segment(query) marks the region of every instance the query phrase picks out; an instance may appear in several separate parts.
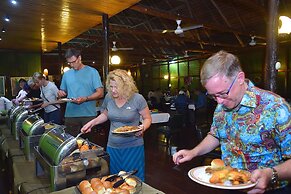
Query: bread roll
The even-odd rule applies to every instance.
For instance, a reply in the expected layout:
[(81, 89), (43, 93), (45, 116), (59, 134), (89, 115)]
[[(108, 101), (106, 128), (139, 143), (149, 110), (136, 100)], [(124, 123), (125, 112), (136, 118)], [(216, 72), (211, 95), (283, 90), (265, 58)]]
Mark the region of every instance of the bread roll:
[(84, 190), (88, 187), (91, 187), (91, 185), (89, 181), (88, 180), (84, 180), (80, 182), (79, 187), (82, 193), (83, 191)]
[(212, 160), (211, 164), (211, 168), (214, 170), (222, 169), (226, 167), (225, 166), (224, 162), (220, 159), (216, 159)]
[(130, 192), (129, 191), (125, 189), (121, 189), (118, 193), (119, 194), (130, 194)]
[(98, 184), (102, 184), (101, 179), (97, 178), (92, 178), (90, 182), (91, 183), (91, 187), (93, 187), (93, 185)]
[(92, 194), (90, 193), (94, 190), (90, 187), (85, 187), (82, 191), (81, 189), (82, 194)]
[(111, 188), (112, 188), (112, 183), (109, 181), (104, 181), (103, 184), (106, 189)]
[(93, 187), (94, 191), (98, 192), (97, 193), (97, 194), (101, 194), (105, 193), (105, 187), (101, 184), (97, 185), (96, 185)]
[(125, 182), (129, 185), (133, 187), (136, 187), (137, 183), (135, 179), (133, 178), (128, 178), (124, 180), (126, 181)]
[(105, 181), (109, 176), (104, 176), (101, 178), (101, 182), (104, 183)]

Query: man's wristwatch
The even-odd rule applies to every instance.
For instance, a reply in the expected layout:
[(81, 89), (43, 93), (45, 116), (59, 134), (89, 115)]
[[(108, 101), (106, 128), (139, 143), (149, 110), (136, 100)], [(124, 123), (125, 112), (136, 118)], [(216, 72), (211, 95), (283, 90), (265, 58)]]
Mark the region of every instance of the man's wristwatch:
[(272, 168), (272, 173), (271, 184), (274, 185), (278, 182), (278, 173), (276, 169), (272, 167), (271, 170)]

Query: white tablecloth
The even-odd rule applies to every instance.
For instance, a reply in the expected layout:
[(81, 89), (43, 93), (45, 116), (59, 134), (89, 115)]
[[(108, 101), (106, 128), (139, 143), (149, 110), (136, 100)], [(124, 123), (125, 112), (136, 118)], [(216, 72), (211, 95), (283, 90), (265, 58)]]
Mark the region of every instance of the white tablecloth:
[[(170, 115), (169, 113), (151, 113), (152, 120), (152, 124), (159, 123), (164, 123), (169, 121)], [(142, 123), (142, 116), (140, 120), (141, 120)]]
[(161, 123), (168, 122), (170, 117), (170, 114), (168, 113), (152, 113), (151, 115), (152, 119), (152, 123)]

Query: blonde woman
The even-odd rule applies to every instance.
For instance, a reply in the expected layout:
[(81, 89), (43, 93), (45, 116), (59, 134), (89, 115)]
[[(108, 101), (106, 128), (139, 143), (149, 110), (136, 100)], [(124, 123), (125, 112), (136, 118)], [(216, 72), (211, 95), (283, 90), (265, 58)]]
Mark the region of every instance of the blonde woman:
[[(149, 109), (146, 101), (143, 96), (139, 94), (133, 79), (125, 70), (116, 69), (116, 70), (110, 72), (106, 81), (106, 85), (108, 93), (105, 97), (102, 107), (103, 110), (101, 114), (96, 118), (87, 123), (81, 130), (84, 133), (90, 132), (93, 126), (103, 123), (109, 119), (111, 123), (107, 147), (107, 151), (110, 156), (110, 173), (117, 173), (121, 170), (130, 171), (128, 170), (138, 169), (137, 177), (144, 181), (144, 173), (145, 163), (144, 150), (143, 133), (151, 126), (151, 118)], [(121, 126), (138, 126), (143, 130), (131, 136), (126, 136), (116, 135), (111, 132)], [(143, 124), (139, 125), (140, 119), (140, 115), (143, 120)]]

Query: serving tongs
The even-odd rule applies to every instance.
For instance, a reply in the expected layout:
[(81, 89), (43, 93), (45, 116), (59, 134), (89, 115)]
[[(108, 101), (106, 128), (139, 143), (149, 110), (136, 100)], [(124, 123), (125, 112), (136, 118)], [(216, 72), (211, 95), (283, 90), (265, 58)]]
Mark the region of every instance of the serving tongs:
[(78, 134), (77, 135), (74, 139), (76, 142), (77, 140), (83, 133), (84, 132), (82, 132), (81, 132)]
[(122, 185), (129, 176), (134, 174), (137, 173), (137, 170), (134, 170), (130, 171), (126, 173), (123, 174), (125, 175), (120, 174), (119, 177), (121, 177), (121, 180), (118, 180), (118, 181), (114, 183), (112, 187), (115, 188), (117, 188)]
[(121, 174), (114, 174), (104, 180), (107, 181), (112, 182), (113, 181), (117, 178), (122, 178), (124, 176), (132, 175), (136, 173), (138, 171), (136, 170), (132, 170), (132, 171), (120, 173)]

